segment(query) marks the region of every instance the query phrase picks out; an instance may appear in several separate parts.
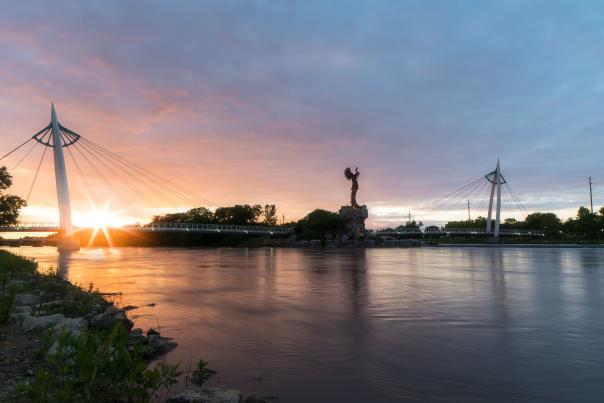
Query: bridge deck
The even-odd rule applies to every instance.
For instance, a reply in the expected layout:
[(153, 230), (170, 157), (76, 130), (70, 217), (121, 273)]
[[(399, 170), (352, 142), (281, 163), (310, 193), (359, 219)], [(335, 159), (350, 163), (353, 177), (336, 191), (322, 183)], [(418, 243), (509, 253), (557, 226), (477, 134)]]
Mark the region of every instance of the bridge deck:
[[(477, 235), (492, 236), (493, 232), (487, 233), (485, 229), (475, 228), (449, 228), (429, 229), (422, 231), (419, 229), (414, 229), (406, 228), (408, 229), (390, 230), (378, 230), (374, 232), (378, 235), (396, 236), (401, 235)], [(544, 231), (540, 230), (518, 229), (500, 229), (500, 236), (529, 236), (533, 237), (536, 236), (541, 237), (545, 236)]]

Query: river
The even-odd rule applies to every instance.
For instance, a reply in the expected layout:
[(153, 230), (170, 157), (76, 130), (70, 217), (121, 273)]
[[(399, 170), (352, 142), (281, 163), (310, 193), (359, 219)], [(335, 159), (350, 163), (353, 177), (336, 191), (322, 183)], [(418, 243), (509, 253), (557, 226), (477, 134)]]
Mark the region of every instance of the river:
[(219, 372), (212, 382), (248, 392), (279, 397), (279, 402), (601, 402), (604, 398), (604, 248), (437, 248), (352, 250), (131, 248), (89, 249), (59, 257), (54, 247), (8, 249), (36, 259), (44, 267), (60, 265), (61, 272), (72, 281), (87, 287), (90, 282), (104, 292), (123, 292), (118, 302), (142, 307), (129, 313), (138, 328), (160, 327), (162, 334), (174, 337), (180, 346), (168, 355), (168, 361), (181, 362), (184, 368), (201, 357)]

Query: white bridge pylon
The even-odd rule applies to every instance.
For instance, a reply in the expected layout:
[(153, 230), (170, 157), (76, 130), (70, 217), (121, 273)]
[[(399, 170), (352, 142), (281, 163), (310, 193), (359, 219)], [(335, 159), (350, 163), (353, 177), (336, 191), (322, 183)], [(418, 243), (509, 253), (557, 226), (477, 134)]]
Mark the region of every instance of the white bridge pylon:
[[(501, 201), (501, 185), (507, 183), (501, 174), (500, 163), (499, 159), (498, 159), (495, 171), (494, 171), (484, 176), (492, 184), (491, 187), (489, 200), (488, 215), (486, 225), (486, 233), (488, 234), (493, 233), (494, 239), (498, 239), (500, 234)], [(495, 191), (497, 196), (496, 203), (496, 210), (495, 227), (494, 232), (492, 232), (492, 220), (493, 204), (495, 193)]]
[(60, 125), (53, 102), (51, 105), (51, 120), (50, 124), (38, 132), (31, 138), (44, 146), (53, 148), (54, 165), (58, 207), (59, 213), (60, 227), (63, 232), (63, 236), (58, 244), (58, 249), (65, 251), (80, 250), (80, 244), (74, 236), (72, 221), (70, 197), (63, 148), (72, 145), (80, 139), (80, 136), (68, 129)]

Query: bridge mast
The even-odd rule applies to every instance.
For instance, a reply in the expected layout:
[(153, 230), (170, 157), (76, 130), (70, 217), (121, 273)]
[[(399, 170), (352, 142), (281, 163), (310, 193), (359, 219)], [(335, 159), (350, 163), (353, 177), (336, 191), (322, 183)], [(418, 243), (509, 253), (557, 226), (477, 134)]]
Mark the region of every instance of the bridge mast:
[(496, 240), (499, 238), (500, 226), (501, 201), (501, 184), (500, 163), (498, 158), (496, 170), (496, 175), (497, 197), (497, 206), (496, 215), (495, 228), (494, 237)]
[(63, 237), (58, 245), (58, 250), (79, 250), (79, 244), (73, 235), (73, 229), (71, 217), (71, 211), (69, 191), (63, 151), (63, 142), (56, 112), (53, 104), (51, 104), (51, 123), (53, 143), (53, 149), (56, 187), (60, 221), (60, 225), (64, 232)]
[(493, 178), (489, 179), (487, 174), (487, 178), (492, 182), (490, 193), (487, 222), (486, 225), (486, 233), (489, 234), (492, 232), (492, 225), (491, 221), (492, 219), (493, 201), (495, 194), (495, 190), (497, 190), (495, 230), (493, 234), (495, 239), (498, 239), (500, 230), (500, 223), (501, 201), (501, 186), (503, 178), (502, 178), (500, 170), (500, 162), (498, 158), (496, 169), (493, 173)]

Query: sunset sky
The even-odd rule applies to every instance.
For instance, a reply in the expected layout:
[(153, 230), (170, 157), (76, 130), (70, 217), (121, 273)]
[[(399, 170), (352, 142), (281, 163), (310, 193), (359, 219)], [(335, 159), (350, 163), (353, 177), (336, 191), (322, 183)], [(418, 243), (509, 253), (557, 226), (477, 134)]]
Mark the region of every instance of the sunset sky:
[[(414, 212), (493, 169), (500, 156), (504, 175), (530, 211), (554, 211), (567, 218), (581, 205), (589, 205), (587, 177), (593, 176), (595, 205), (604, 205), (604, 4), (597, 1), (272, 1), (66, 1), (14, 2), (2, 6), (0, 24), (0, 156), (25, 140), (50, 122), (50, 102), (54, 101), (62, 125), (219, 205), (272, 203), (291, 221), (318, 207), (335, 211), (348, 202), (350, 184), (343, 176), (345, 166), (360, 167), (359, 202), (370, 208), (370, 227), (404, 223), (410, 209), (414, 218), (428, 222), (439, 219)], [(54, 221), (57, 214), (52, 159), (47, 155), (24, 218), (33, 221)], [(14, 172), (15, 184), (11, 191), (25, 198), (43, 150), (37, 147)], [(81, 179), (69, 158), (67, 162), (76, 225), (90, 206)], [(126, 222), (136, 220), (107, 188), (99, 191)], [(171, 209), (154, 209), (134, 194), (128, 202), (145, 216)], [(0, 162), (11, 170), (23, 153)], [(462, 204), (447, 212), (465, 218)], [(100, 180), (90, 172), (90, 182), (101, 189)], [(519, 217), (518, 211), (502, 215)]]

